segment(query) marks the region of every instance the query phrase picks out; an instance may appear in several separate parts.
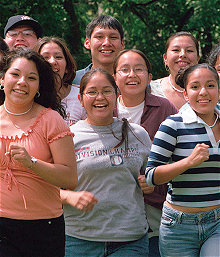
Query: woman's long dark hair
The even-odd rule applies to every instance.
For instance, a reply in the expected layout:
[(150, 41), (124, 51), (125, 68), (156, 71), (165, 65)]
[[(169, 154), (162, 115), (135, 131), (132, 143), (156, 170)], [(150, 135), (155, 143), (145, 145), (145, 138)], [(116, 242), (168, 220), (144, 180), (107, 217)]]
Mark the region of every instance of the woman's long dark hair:
[[(18, 58), (24, 58), (34, 62), (36, 66), (39, 76), (39, 93), (40, 93), (39, 97), (35, 97), (34, 100), (37, 103), (47, 108), (50, 108), (59, 112), (64, 119), (66, 116), (65, 110), (61, 103), (61, 100), (57, 93), (55, 86), (56, 82), (56, 73), (54, 73), (49, 63), (38, 53), (33, 50), (24, 48), (18, 48), (18, 49), (11, 51), (6, 57), (4, 61), (4, 65), (0, 75), (3, 77), (14, 61)], [(4, 91), (0, 89), (0, 105), (4, 104), (5, 96)]]

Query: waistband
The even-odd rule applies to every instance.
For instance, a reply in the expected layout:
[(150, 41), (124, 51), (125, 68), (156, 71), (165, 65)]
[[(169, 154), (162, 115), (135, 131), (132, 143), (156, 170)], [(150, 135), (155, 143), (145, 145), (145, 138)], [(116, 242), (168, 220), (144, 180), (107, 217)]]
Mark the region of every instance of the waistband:
[(187, 213), (176, 210), (164, 205), (163, 208), (163, 214), (167, 214), (172, 217), (176, 219), (179, 223), (182, 221), (193, 221), (197, 223), (204, 223), (211, 222), (215, 222), (220, 219), (220, 207), (206, 212), (191, 213)]

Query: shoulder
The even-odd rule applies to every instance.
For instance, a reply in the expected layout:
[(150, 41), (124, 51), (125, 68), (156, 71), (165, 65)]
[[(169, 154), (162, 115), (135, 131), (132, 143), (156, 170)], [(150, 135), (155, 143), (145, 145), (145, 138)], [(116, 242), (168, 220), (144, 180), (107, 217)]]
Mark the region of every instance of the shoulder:
[(163, 111), (167, 112), (171, 112), (173, 114), (177, 113), (178, 111), (176, 107), (166, 98), (160, 96), (154, 95), (150, 93), (146, 92), (146, 104), (148, 104), (160, 106), (162, 107)]
[(91, 69), (92, 65), (92, 64), (93, 63), (89, 64), (86, 68), (76, 71), (76, 75), (73, 81), (73, 84), (79, 85), (82, 77), (83, 77), (83, 75)]

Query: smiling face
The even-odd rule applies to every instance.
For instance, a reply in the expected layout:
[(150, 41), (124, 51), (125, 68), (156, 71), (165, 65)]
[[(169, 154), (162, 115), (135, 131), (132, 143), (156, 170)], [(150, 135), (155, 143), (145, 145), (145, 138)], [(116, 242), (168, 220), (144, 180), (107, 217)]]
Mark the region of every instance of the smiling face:
[(118, 30), (111, 28), (108, 27), (104, 28), (99, 27), (95, 27), (95, 28), (92, 33), (90, 39), (86, 38), (84, 44), (86, 48), (91, 50), (92, 60), (93, 64), (93, 68), (104, 68), (107, 70), (106, 66), (112, 66), (115, 59), (117, 55), (124, 47), (124, 40), (121, 40), (120, 34)]
[[(17, 48), (18, 47), (25, 47), (31, 49), (33, 49), (35, 45), (39, 39), (37, 37), (35, 33), (28, 35), (25, 36), (21, 34), (20, 32), (18, 36), (10, 36), (8, 32), (7, 33), (5, 39), (6, 42), (9, 47), (10, 50), (13, 50)], [(34, 31), (31, 26), (25, 25), (19, 25), (10, 30), (22, 32), (29, 30)]]
[[(111, 84), (104, 74), (97, 72), (91, 78), (87, 84), (83, 92), (82, 98), (80, 98), (81, 105), (86, 109), (87, 115), (87, 122), (90, 124), (99, 126), (100, 125), (107, 125), (112, 123), (113, 121), (113, 112), (116, 102), (116, 96), (114, 87)], [(93, 92), (96, 91), (100, 93), (95, 97), (92, 97), (86, 94), (89, 93)], [(113, 93), (112, 95), (108, 96), (104, 96), (102, 93), (106, 91), (112, 91)]]
[[(151, 73), (148, 73), (147, 67), (145, 61), (142, 56), (137, 53), (130, 51), (123, 53), (120, 57), (119, 56), (118, 63), (116, 69), (116, 74), (114, 75), (116, 83), (120, 90), (121, 94), (123, 98), (125, 97), (140, 98), (144, 99), (145, 95), (145, 91), (147, 86), (150, 82), (152, 77)], [(122, 72), (126, 69), (130, 70), (130, 71), (129, 75)], [(139, 74), (138, 70), (143, 70), (143, 72)], [(137, 73), (134, 72), (137, 71)]]
[(53, 42), (51, 42), (43, 45), (40, 51), (40, 53), (44, 58), (47, 61), (51, 64), (53, 71), (59, 74), (61, 78), (63, 78), (65, 73), (66, 73), (66, 69), (67, 63), (63, 52), (60, 46), (57, 44)]
[(170, 73), (175, 77), (180, 68), (184, 67), (188, 65), (193, 65), (198, 63), (200, 57), (198, 56), (196, 46), (194, 42), (190, 36), (180, 36), (173, 38), (170, 42), (170, 43), (166, 53), (163, 56), (165, 65), (169, 66)]
[(186, 86), (186, 90), (184, 90), (184, 95), (187, 101), (189, 101), (190, 105), (192, 108), (197, 114), (200, 117), (204, 120), (208, 117), (213, 116), (215, 106), (216, 106), (220, 92), (220, 91), (216, 77), (212, 71), (207, 68), (201, 68), (194, 70), (188, 77)]
[(5, 102), (6, 106), (10, 111), (14, 112), (18, 112), (18, 107), (20, 111), (21, 110), (26, 110), (32, 106), (34, 101), (34, 97), (39, 89), (39, 76), (38, 71), (34, 62), (25, 58), (16, 58), (12, 63), (10, 67), (6, 72), (4, 76), (1, 80), (1, 84), (4, 86), (5, 98)]

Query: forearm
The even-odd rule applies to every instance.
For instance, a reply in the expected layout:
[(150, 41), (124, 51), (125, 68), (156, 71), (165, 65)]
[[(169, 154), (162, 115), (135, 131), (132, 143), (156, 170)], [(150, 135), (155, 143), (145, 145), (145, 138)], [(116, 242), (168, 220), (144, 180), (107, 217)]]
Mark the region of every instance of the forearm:
[(160, 185), (166, 183), (170, 181), (176, 177), (184, 172), (191, 167), (190, 163), (188, 159), (189, 158), (185, 158), (181, 160), (173, 163), (159, 166), (155, 169), (153, 178), (155, 186), (156, 185)]
[(32, 167), (33, 172), (34, 172), (48, 182), (56, 186), (73, 190), (76, 186), (78, 181), (76, 169), (76, 165), (74, 162), (71, 166), (67, 166), (63, 164), (53, 164), (38, 160)]

